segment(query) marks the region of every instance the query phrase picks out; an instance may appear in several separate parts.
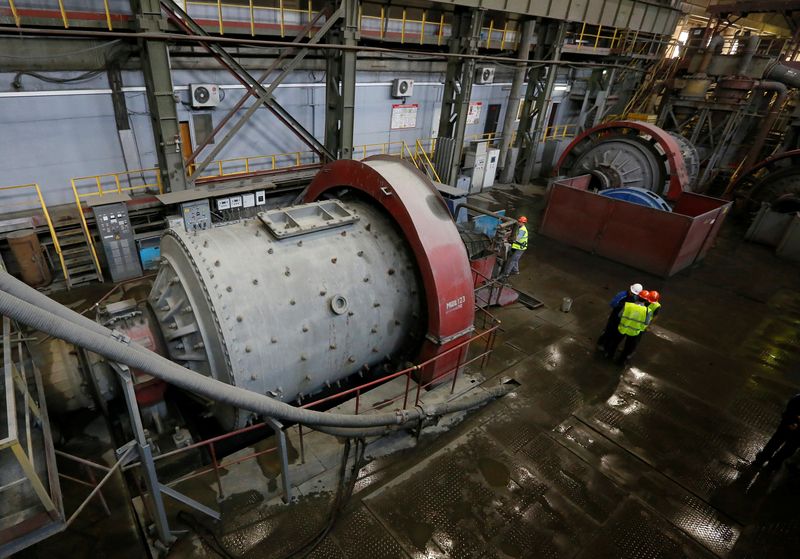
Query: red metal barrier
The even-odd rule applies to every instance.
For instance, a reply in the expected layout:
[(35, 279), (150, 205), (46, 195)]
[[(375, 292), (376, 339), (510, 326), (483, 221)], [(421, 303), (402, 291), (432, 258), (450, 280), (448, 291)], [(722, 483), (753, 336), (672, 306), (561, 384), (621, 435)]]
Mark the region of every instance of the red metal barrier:
[(588, 176), (553, 182), (548, 192), (547, 205), (540, 229), (541, 234), (582, 249), (657, 275), (668, 277), (702, 259), (713, 244), (721, 225), (731, 206), (731, 202), (697, 194), (685, 192), (677, 199), (673, 212), (667, 212), (603, 196), (586, 190)]

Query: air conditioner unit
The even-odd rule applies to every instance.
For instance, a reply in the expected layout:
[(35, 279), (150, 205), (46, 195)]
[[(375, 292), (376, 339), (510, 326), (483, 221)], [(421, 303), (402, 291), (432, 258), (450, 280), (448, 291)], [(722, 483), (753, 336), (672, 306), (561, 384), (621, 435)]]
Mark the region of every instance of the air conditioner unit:
[(495, 72), (495, 67), (485, 66), (487, 67), (478, 67), (476, 72), (476, 76), (475, 83), (480, 84), (489, 84), (493, 83)]
[(212, 108), (218, 106), (220, 102), (220, 91), (218, 86), (214, 84), (192, 84), (190, 87), (191, 107), (196, 108)]
[(409, 79), (399, 78), (395, 78), (392, 83), (392, 97), (399, 98), (403, 98), (412, 96), (413, 92), (414, 81)]

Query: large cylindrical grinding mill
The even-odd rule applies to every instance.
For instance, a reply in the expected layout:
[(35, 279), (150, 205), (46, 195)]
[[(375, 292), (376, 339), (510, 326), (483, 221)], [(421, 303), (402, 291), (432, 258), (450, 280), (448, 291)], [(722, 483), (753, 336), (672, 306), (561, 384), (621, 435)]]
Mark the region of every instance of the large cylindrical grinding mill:
[[(164, 338), (169, 358), (182, 365), (225, 382), (285, 401), (296, 401), (360, 371), (385, 363), (396, 365), (437, 355), (470, 335), (474, 312), (469, 263), (463, 244), (441, 198), (427, 178), (404, 161), (378, 158), (363, 162), (341, 161), (324, 168), (309, 188), (305, 204), (261, 212), (258, 217), (197, 232), (169, 230), (161, 240), (161, 266), (149, 299)], [(213, 412), (225, 429), (243, 427), (253, 416), (248, 412), (213, 403)], [(425, 381), (445, 373), (446, 365), (456, 366), (459, 355), (452, 351), (424, 372)]]

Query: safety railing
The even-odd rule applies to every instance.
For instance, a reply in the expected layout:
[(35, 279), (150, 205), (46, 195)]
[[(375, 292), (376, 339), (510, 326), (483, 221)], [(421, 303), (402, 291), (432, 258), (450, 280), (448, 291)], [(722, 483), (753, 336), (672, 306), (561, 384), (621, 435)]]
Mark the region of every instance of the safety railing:
[[(496, 341), (496, 337), (501, 322), (486, 309), (478, 307), (476, 311), (476, 327), (481, 328), (468, 339), (432, 358), (402, 370), (316, 400), (300, 404), (302, 408), (327, 407), (345, 399), (354, 399), (354, 414), (359, 415), (395, 404), (400, 408), (417, 405), (423, 396), (422, 391), (435, 385), (450, 383), (450, 394), (454, 393), (458, 378), (470, 364), (479, 363), (482, 370), (487, 364)], [(276, 430), (269, 422), (262, 422), (160, 454), (153, 458), (156, 465), (191, 452), (205, 452), (208, 463), (199, 468), (180, 475), (169, 481), (160, 483), (168, 487), (174, 487), (189, 480), (213, 474), (219, 498), (226, 494), (221, 472), (230, 467), (269, 454), (278, 453), (279, 447), (275, 445), (251, 452), (240, 452), (227, 457), (220, 457), (219, 444), (244, 434), (263, 430), (267, 436)], [(363, 394), (376, 387), (388, 383), (398, 378), (405, 378), (404, 390), (372, 406), (363, 406), (361, 399)], [(412, 380), (415, 375), (439, 363), (454, 363), (444, 373), (427, 382), (419, 382), (412, 386)], [(300, 462), (305, 464), (304, 428), (299, 424), (296, 428), (298, 435)], [(135, 461), (124, 465), (121, 470), (125, 471), (144, 466), (141, 462)], [(471, 355), (474, 343), (479, 343), (478, 349)]]
[(199, 176), (195, 177), (204, 179), (233, 177), (239, 175), (297, 168), (318, 163), (319, 159), (315, 152), (309, 151), (296, 151), (284, 153), (265, 155), (259, 155), (231, 158), (214, 161)]
[(543, 137), (544, 140), (558, 140), (573, 137), (578, 133), (578, 125), (574, 123), (569, 124), (564, 124), (554, 125), (546, 128)]
[(67, 8), (67, 0), (52, 0), (43, 6), (41, 2), (31, 2), (24, 0), (5, 0), (7, 8), (0, 7), (0, 16), (5, 10), (9, 13), (17, 27), (21, 27), (29, 20), (45, 18), (60, 20), (63, 27), (68, 29), (71, 25), (89, 22), (103, 22), (109, 31), (114, 30), (114, 22), (121, 22), (131, 19), (130, 7), (123, 8), (122, 12), (117, 11), (122, 5), (115, 5), (113, 12), (108, 0), (83, 0), (80, 4), (80, 9)]
[[(416, 158), (421, 164), (426, 173), (437, 182), (441, 182), (441, 178), (436, 170), (434, 165), (421, 140), (416, 140), (415, 145), (415, 154)], [(433, 149), (431, 149), (431, 156), (433, 152)]]
[[(67, 271), (62, 250), (53, 225), (50, 215), (38, 184), (36, 182), (27, 184), (10, 186), (0, 186), (0, 193), (9, 192), (16, 194), (22, 194), (24, 198), (25, 196), (36, 195), (36, 200), (41, 210), (49, 231), (53, 247), (59, 260), (59, 264), (66, 281), (67, 275)], [(5, 200), (2, 204), (4, 211), (8, 212), (12, 210), (14, 204)], [(26, 209), (30, 206), (28, 203), (20, 203), (21, 208), (23, 204)]]
[(89, 246), (93, 262), (97, 273), (101, 275), (101, 268), (96, 248), (84, 214), (83, 201), (88, 198), (100, 197), (111, 194), (127, 194), (132, 196), (164, 193), (160, 170), (156, 168), (151, 168), (100, 174), (72, 178), (71, 182), (75, 203), (87, 245)]
[[(21, 332), (12, 332), (11, 318), (3, 316), (2, 321), (2, 346), (3, 380), (2, 390), (4, 398), (6, 425), (0, 441), (0, 462), (6, 475), (4, 485), (0, 486), (0, 503), (18, 502), (25, 508), (30, 507), (30, 513), (17, 524), (5, 524), (0, 531), (0, 554), (7, 556), (3, 545), (45, 524), (62, 521), (61, 499), (56, 486), (52, 483), (55, 478), (55, 460), (52, 454), (52, 442), (46, 410), (38, 406), (43, 397), (43, 386), (25, 346)], [(12, 499), (2, 494), (14, 488), (19, 494)], [(32, 385), (36, 388), (33, 394), (28, 388)], [(31, 491), (31, 496), (24, 496), (24, 491)], [(44, 465), (38, 463), (44, 458)]]

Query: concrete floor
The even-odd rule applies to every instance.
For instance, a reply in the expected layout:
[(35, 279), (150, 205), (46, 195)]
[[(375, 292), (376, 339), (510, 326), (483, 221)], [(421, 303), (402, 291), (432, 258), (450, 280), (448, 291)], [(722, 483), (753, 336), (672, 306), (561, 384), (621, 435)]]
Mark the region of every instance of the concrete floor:
[[(351, 501), (311, 558), (495, 557), (535, 558), (800, 557), (800, 476), (785, 468), (772, 477), (757, 475), (747, 465), (771, 434), (786, 400), (800, 388), (800, 278), (797, 265), (776, 259), (768, 249), (742, 242), (742, 232), (728, 226), (705, 262), (666, 281), (534, 235), (514, 285), (544, 301), (545, 307), (532, 311), (518, 304), (496, 311), (504, 327), (484, 376), (490, 384), (507, 375), (521, 383), (516, 392), (468, 415), (462, 423), (443, 434), (423, 436), (417, 446), (371, 462), (360, 471)], [(189, 533), (173, 546), (171, 557), (218, 557), (211, 549), (216, 538), (232, 557), (283, 558), (324, 525), (332, 497), (327, 493), (304, 492), (298, 503), (289, 507), (265, 505), (262, 497), (242, 492), (221, 503), (224, 518), (201, 538)], [(662, 292), (663, 311), (627, 368), (616, 367), (596, 353), (593, 345), (608, 315), (607, 300), (634, 280)], [(517, 190), (495, 191), (494, 205), (531, 218), (533, 232), (542, 201), (540, 189), (531, 188), (525, 195)], [(570, 314), (557, 310), (564, 296), (574, 299)]]
[[(547, 306), (534, 312), (518, 305), (499, 310), (504, 332), (484, 376), (511, 375), (522, 384), (516, 392), (474, 413), (448, 434), (422, 440), (416, 448), (372, 462), (362, 470), (349, 506), (311, 558), (465, 557), (536, 558), (800, 557), (800, 478), (785, 468), (773, 476), (756, 475), (747, 465), (772, 432), (785, 402), (800, 387), (800, 299), (798, 266), (775, 258), (768, 249), (744, 243), (739, 231), (729, 226), (705, 263), (666, 281), (536, 236), (513, 284), (543, 300)], [(243, 557), (283, 557), (323, 524), (329, 501), (323, 496), (305, 498), (287, 512), (239, 511), (222, 522), (220, 539)], [(594, 342), (608, 315), (607, 300), (634, 280), (661, 291), (664, 310), (627, 368), (618, 368), (595, 353)], [(512, 213), (535, 216), (543, 200), (516, 192), (494, 197)], [(177, 544), (174, 555), (202, 555), (209, 550), (194, 538)], [(557, 310), (564, 296), (575, 299), (569, 314)]]

